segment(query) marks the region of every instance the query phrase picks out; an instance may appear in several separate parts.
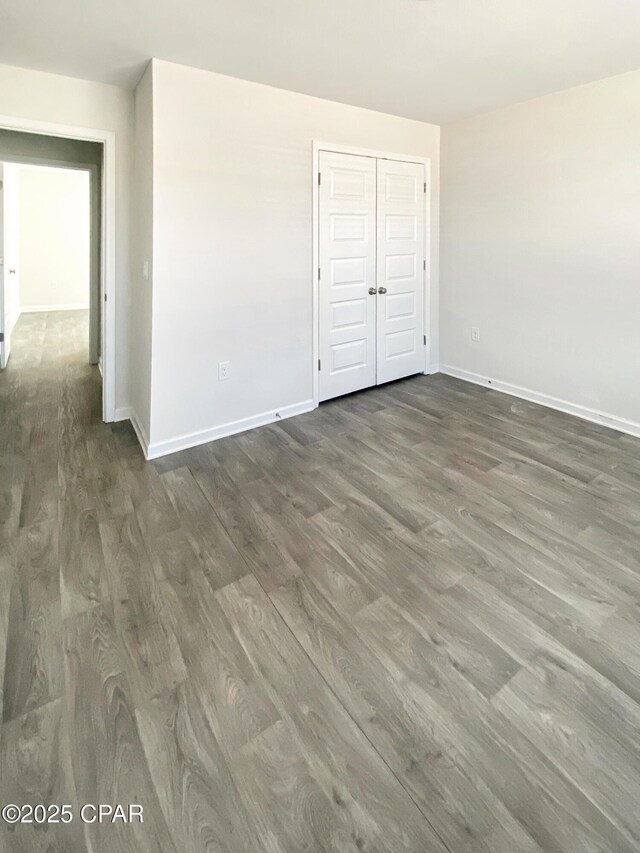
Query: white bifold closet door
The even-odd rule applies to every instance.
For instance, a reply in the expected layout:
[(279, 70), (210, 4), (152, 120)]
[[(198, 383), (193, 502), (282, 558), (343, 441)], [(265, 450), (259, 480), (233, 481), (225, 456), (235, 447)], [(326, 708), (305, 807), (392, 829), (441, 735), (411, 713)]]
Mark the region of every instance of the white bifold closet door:
[(424, 342), (424, 165), (377, 159), (377, 384), (425, 371)]
[(424, 166), (420, 164), (320, 151), (319, 224), (319, 305), (320, 401), (424, 371)]
[(320, 400), (327, 399), (376, 384), (376, 159), (367, 157), (321, 152), (319, 163), (321, 179), (319, 190), (319, 251), (320, 279), (319, 284)]

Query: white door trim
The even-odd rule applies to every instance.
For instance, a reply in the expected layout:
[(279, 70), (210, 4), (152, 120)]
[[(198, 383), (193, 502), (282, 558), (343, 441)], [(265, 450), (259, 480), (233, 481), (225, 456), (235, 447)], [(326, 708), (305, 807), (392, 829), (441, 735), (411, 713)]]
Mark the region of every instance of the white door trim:
[(318, 276), (319, 260), (319, 200), (318, 183), (319, 157), (320, 151), (324, 151), (420, 164), (424, 166), (427, 191), (424, 197), (425, 208), (424, 229), (426, 269), (424, 273), (425, 296), (424, 301), (424, 328), (427, 339), (424, 356), (424, 373), (430, 373), (430, 359), (431, 343), (429, 334), (431, 311), (431, 263), (430, 206), (432, 189), (431, 182), (431, 159), (429, 158), (325, 142), (314, 140), (312, 144), (312, 274), (312, 346), (313, 404), (315, 409), (319, 404), (319, 381), (318, 370), (319, 348), (319, 280)]
[(0, 128), (80, 140), (103, 143), (101, 288), (101, 356), (100, 360), (103, 378), (103, 420), (109, 422), (115, 419), (116, 306), (115, 267), (115, 184), (115, 132), (0, 115)]

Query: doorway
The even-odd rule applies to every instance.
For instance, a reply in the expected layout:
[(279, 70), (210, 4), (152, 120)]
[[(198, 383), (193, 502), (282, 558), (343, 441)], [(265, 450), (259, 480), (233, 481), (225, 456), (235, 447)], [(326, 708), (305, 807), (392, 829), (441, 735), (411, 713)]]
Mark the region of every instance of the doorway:
[[(12, 164), (78, 170), (88, 173), (90, 193), (90, 267), (89, 316), (89, 361), (98, 365), (101, 394), (100, 408), (102, 420), (108, 422), (116, 419), (116, 379), (115, 204), (115, 134), (110, 131), (82, 128), (12, 117), (0, 116), (0, 161)], [(0, 276), (0, 289), (4, 291), (9, 275), (7, 264)], [(5, 319), (0, 313), (0, 338), (8, 331)], [(0, 292), (0, 312), (4, 303), (4, 292)], [(8, 357), (10, 366), (11, 337), (9, 337)]]
[(319, 149), (318, 153), (317, 218), (318, 291), (317, 308), (318, 334), (318, 402), (424, 371), (426, 366), (425, 302), (426, 262), (427, 171), (425, 162), (390, 157)]
[[(99, 275), (99, 206), (91, 168), (55, 167), (2, 162), (0, 166), (2, 185), (2, 210), (0, 217), (2, 248), (0, 263), (3, 279), (0, 283), (0, 310), (3, 339), (0, 343), (0, 368), (5, 369), (12, 356), (15, 333), (21, 323), (37, 329), (40, 317), (27, 320), (27, 314), (51, 315), (49, 325), (72, 325), (76, 331), (74, 337), (79, 348), (77, 356), (95, 364), (99, 363), (100, 325)], [(28, 341), (30, 336), (18, 335), (17, 340)], [(19, 357), (23, 364), (25, 354)]]

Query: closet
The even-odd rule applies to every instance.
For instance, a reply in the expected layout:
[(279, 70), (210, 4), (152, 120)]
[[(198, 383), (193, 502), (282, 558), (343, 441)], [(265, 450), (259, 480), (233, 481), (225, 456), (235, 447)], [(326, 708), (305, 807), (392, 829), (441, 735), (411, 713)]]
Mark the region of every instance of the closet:
[(424, 164), (365, 156), (320, 151), (318, 180), (319, 294), (319, 399), (323, 400), (424, 371), (425, 366), (424, 345), (425, 207), (426, 189)]

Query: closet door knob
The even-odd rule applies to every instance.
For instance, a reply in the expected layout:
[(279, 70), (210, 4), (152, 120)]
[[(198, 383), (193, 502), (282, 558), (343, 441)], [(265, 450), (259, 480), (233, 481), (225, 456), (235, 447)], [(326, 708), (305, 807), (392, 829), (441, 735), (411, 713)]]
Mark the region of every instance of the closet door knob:
[(376, 288), (374, 287), (370, 287), (368, 290), (369, 295), (375, 295), (376, 293)]
[(387, 288), (383, 286), (380, 286), (378, 289), (378, 293), (383, 295), (387, 293)]

